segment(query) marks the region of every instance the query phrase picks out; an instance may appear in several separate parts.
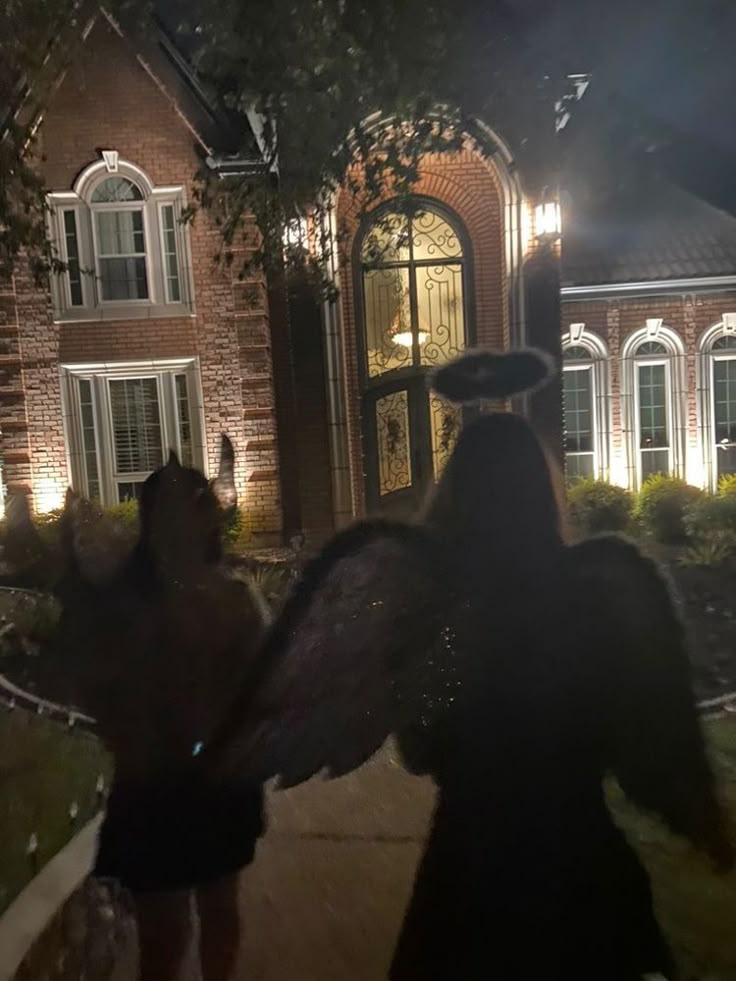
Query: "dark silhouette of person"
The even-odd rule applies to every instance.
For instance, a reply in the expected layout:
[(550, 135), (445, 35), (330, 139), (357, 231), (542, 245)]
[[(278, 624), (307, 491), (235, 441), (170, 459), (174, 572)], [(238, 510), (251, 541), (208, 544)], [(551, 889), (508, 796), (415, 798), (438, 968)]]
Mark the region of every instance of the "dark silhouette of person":
[[(605, 776), (615, 775), (627, 796), (708, 853), (718, 868), (730, 868), (733, 856), (694, 704), (684, 634), (668, 589), (657, 569), (633, 545), (610, 536), (568, 547), (561, 536), (557, 504), (545, 455), (526, 420), (501, 411), (476, 417), (461, 433), (426, 514), (416, 526), (369, 520), (341, 533), (313, 560), (268, 635), (246, 687), (207, 750), (222, 764), (293, 786), (325, 767), (329, 776), (346, 772), (368, 758), (393, 730), (410, 769), (431, 775), (439, 788), (436, 812), (391, 969), (392, 981), (431, 981), (496, 977), (505, 981), (637, 981), (648, 973), (674, 978), (673, 959), (655, 917), (647, 873), (608, 810), (604, 790)], [(458, 403), (501, 399), (541, 383), (550, 370), (547, 359), (533, 352), (474, 352), (439, 370), (433, 380), (436, 392)]]
[(33, 530), (28, 519), (16, 523), (12, 554), (34, 559), (23, 567), (52, 587), (62, 607), (53, 656), (61, 659), (75, 703), (97, 720), (96, 730), (114, 757), (114, 775), (99, 838), (94, 876), (117, 880), (132, 893), (138, 926), (142, 981), (178, 980), (195, 938), (204, 981), (226, 981), (234, 977), (241, 943), (240, 873), (253, 859), (257, 840), (264, 831), (262, 786), (236, 774), (221, 780), (199, 761), (200, 749), (220, 723), (244, 679), (263, 634), (263, 610), (257, 596), (225, 567), (222, 551), (222, 525), (235, 500), (231, 444), (224, 438), (220, 471), (212, 483), (194, 469), (181, 466), (174, 455), (144, 482), (140, 503), (140, 534), (133, 547), (117, 536), (115, 526), (89, 502), (70, 494), (61, 520), (60, 549), (54, 551), (28, 539)]

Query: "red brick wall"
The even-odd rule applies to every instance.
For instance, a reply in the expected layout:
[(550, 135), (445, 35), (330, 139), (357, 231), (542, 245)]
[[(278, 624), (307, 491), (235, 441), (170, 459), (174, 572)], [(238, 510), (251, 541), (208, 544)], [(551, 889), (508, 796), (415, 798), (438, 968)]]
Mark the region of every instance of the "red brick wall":
[[(277, 538), (282, 527), (268, 308), (262, 277), (252, 276), (241, 282), (235, 269), (214, 266), (220, 233), (208, 214), (200, 212), (189, 229), (195, 312), (194, 317), (54, 325), (48, 299), (20, 272), (16, 275), (13, 290), (18, 312), (4, 314), (11, 328), (0, 326), (0, 337), (8, 338), (14, 319), (18, 329), (27, 422), (26, 453), (30, 452), (29, 469), (6, 464), (6, 479), (17, 482), (32, 481), (36, 506), (44, 506), (39, 496), (42, 482), (48, 480), (61, 493), (68, 480), (62, 430), (58, 362), (118, 361), (197, 356), (200, 364), (209, 467), (215, 468), (220, 432), (227, 432), (235, 442), (238, 489), (251, 529), (265, 540)], [(66, 74), (46, 109), (39, 135), (45, 179), (51, 191), (70, 190), (78, 173), (100, 158), (100, 149), (117, 149), (121, 158), (142, 167), (154, 184), (189, 186), (202, 158), (194, 133), (136, 59), (134, 47), (100, 18), (85, 43), (83, 54)], [(10, 435), (3, 424), (3, 437), (7, 457)]]
[[(686, 353), (687, 429), (687, 446), (688, 460), (699, 461), (697, 405), (696, 359), (699, 340), (706, 330), (721, 320), (723, 313), (736, 309), (736, 291), (716, 293), (687, 293), (672, 295), (576, 301), (566, 300), (563, 304), (563, 331), (567, 332), (571, 323), (584, 322), (587, 330), (600, 336), (608, 346), (610, 361), (612, 418), (612, 439), (611, 454), (615, 469), (617, 459), (619, 469), (625, 461), (625, 449), (622, 434), (621, 403), (621, 352), (627, 338), (635, 332), (645, 327), (647, 318), (658, 317), (681, 338)], [(688, 478), (699, 483), (701, 476), (694, 461)]]
[[(444, 204), (455, 213), (464, 227), (470, 242), (473, 274), (470, 312), (473, 317), (476, 342), (504, 348), (508, 341), (508, 323), (502, 194), (493, 165), (470, 148), (453, 155), (428, 154), (422, 162), (416, 193)], [(348, 417), (353, 495), (356, 512), (363, 513), (365, 502), (360, 406), (361, 402), (360, 377), (356, 331), (363, 328), (356, 321), (352, 248), (357, 228), (358, 206), (344, 189), (338, 199), (338, 225), (346, 231), (341, 248), (341, 297), (348, 398)]]

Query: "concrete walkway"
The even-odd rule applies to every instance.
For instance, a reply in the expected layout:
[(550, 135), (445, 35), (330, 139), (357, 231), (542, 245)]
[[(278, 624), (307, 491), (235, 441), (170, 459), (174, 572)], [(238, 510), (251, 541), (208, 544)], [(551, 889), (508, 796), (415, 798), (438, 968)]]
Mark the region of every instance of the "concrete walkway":
[[(242, 904), (247, 940), (238, 977), (244, 981), (385, 981), (432, 808), (434, 790), (430, 781), (408, 776), (390, 745), (359, 771), (337, 781), (314, 780), (295, 790), (272, 793), (268, 799), (269, 831), (259, 845), (255, 862), (244, 874)], [(137, 956), (134, 923), (121, 898), (106, 894), (104, 885), (88, 881), (60, 911), (30, 953), (16, 981), (116, 981), (135, 981)], [(25, 951), (30, 936), (35, 935), (92, 861), (94, 826), (46, 869), (24, 900), (23, 911), (35, 914), (8, 922), (13, 950)], [(5, 958), (0, 944), (0, 961), (5, 960), (5, 977), (11, 977), (19, 959), (17, 952)], [(185, 981), (200, 981), (193, 957)]]
[(385, 981), (432, 808), (433, 789), (430, 781), (407, 776), (389, 747), (358, 772), (334, 782), (314, 781), (298, 789), (274, 794), (270, 800), (270, 828), (244, 881), (243, 910), (248, 936), (241, 976), (244, 981)]

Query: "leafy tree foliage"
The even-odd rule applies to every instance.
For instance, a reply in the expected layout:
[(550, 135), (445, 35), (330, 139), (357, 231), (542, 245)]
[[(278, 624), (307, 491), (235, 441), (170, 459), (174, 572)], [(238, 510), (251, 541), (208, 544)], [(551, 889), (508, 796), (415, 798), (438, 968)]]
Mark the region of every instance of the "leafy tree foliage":
[[(389, 189), (407, 203), (423, 153), (454, 151), (478, 117), (500, 129), (529, 173), (541, 170), (552, 176), (554, 103), (561, 97), (567, 73), (592, 72), (594, 81), (577, 112), (586, 126), (567, 126), (562, 144), (569, 160), (582, 161), (599, 176), (598, 188), (621, 176), (628, 150), (672, 149), (672, 128), (683, 121), (667, 111), (667, 85), (676, 79), (680, 100), (689, 80), (708, 78), (710, 93), (732, 91), (734, 70), (728, 47), (736, 14), (730, 0), (617, 0), (361, 0), (119, 0), (105, 6), (117, 15), (138, 18), (148, 31), (158, 17), (229, 115), (243, 141), (236, 156), (255, 156), (250, 122), (255, 123), (265, 167), (220, 182), (204, 167), (197, 184), (199, 204), (214, 208), (223, 231), (223, 256), (231, 256), (241, 242), (244, 215), (255, 214), (262, 234), (255, 258), (277, 266), (283, 262), (283, 230), (306, 212), (311, 214), (310, 243), (318, 255), (328, 246), (322, 233), (332, 191), (345, 182), (367, 209)], [(0, 120), (4, 112), (4, 135), (0, 145), (0, 259), (10, 264), (23, 247), (44, 264), (54, 263), (44, 237), (42, 184), (34, 168), (32, 128), (62, 60), (74, 56), (85, 20), (96, 7), (87, 0), (6, 0), (0, 11)], [(291, 235), (286, 265), (304, 268), (304, 239)], [(28, 87), (33, 95), (15, 115)]]

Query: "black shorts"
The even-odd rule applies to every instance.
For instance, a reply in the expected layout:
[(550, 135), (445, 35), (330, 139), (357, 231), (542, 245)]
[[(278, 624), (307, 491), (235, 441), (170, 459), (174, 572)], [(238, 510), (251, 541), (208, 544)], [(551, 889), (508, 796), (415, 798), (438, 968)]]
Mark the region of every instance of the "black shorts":
[(264, 830), (262, 787), (257, 786), (210, 783), (200, 778), (194, 780), (179, 776), (141, 783), (114, 781), (100, 833), (94, 876), (117, 880), (134, 893), (185, 890), (202, 886), (239, 871), (253, 860), (256, 842)]

